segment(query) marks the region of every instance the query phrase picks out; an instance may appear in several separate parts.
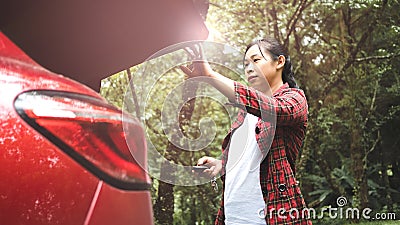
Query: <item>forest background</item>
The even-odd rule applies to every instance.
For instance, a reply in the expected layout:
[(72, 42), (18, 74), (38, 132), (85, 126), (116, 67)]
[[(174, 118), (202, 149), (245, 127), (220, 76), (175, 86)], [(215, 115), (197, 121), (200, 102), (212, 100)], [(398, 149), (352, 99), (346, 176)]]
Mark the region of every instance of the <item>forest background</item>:
[[(338, 207), (337, 201), (340, 196), (348, 201), (346, 206), (360, 209), (371, 208), (374, 213), (386, 213), (386, 219), (400, 219), (400, 38), (400, 3), (396, 0), (358, 0), (354, 1), (302, 0), (261, 1), (251, 0), (211, 0), (206, 19), (213, 41), (233, 46), (243, 54), (246, 45), (256, 38), (272, 36), (285, 45), (292, 59), (296, 80), (307, 96), (309, 107), (309, 121), (306, 138), (301, 154), (296, 163), (297, 177), (308, 206), (319, 210), (330, 207)], [(182, 72), (177, 69), (171, 56), (166, 55), (156, 60), (164, 62), (164, 66), (172, 68), (160, 78), (150, 91), (146, 90), (155, 80), (143, 79), (143, 65), (139, 65), (114, 75), (102, 81), (101, 94), (118, 107), (123, 108), (127, 93), (135, 95), (132, 101), (136, 108), (130, 112), (141, 119), (145, 127), (149, 140), (166, 159), (182, 165), (194, 165), (202, 155), (216, 156), (220, 156), (220, 145), (231, 123), (223, 106), (209, 98), (201, 98), (188, 102), (180, 113), (181, 128), (187, 137), (194, 139), (200, 135), (199, 122), (204, 117), (212, 118), (217, 128), (214, 141), (202, 151), (184, 153), (169, 141), (161, 125), (161, 110), (171, 87), (179, 85), (185, 78)], [(214, 192), (209, 184), (194, 186), (178, 186), (153, 178), (152, 194), (155, 224), (213, 224), (222, 192)], [(360, 220), (332, 219), (327, 215), (321, 218), (314, 218), (314, 224), (342, 224), (364, 222)], [(214, 69), (235, 79), (235, 74), (223, 67)], [(140, 111), (148, 98), (152, 99), (152, 106)], [(237, 62), (233, 67), (241, 68)], [(374, 224), (388, 224), (381, 221)]]

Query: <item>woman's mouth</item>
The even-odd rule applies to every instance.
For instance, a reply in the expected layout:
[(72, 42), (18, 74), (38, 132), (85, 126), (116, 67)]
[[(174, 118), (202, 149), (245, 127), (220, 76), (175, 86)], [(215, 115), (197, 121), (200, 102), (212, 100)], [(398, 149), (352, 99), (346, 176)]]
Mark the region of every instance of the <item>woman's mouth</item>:
[(248, 77), (248, 82), (251, 82), (255, 80), (256, 77), (257, 79), (257, 76), (256, 75), (252, 75)]

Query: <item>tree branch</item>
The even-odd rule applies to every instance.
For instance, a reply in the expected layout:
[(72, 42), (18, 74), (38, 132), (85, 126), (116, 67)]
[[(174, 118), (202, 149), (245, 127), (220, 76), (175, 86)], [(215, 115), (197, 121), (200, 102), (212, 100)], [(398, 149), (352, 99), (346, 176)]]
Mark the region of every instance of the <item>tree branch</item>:
[(398, 57), (400, 56), (400, 53), (396, 54), (392, 54), (381, 56), (369, 56), (362, 58), (356, 58), (355, 60), (356, 62), (360, 62), (374, 60), (388, 59)]
[(272, 10), (270, 11), (270, 15), (271, 15), (274, 28), (274, 37), (280, 42), (281, 42), (281, 38), (280, 31), (278, 27), (278, 22), (277, 24), (278, 19), (277, 15), (277, 11), (274, 4), (272, 4)]
[(287, 28), (288, 32), (284, 41), (284, 45), (287, 49), (288, 48), (289, 42), (289, 38), (291, 34), (295, 29), (297, 22), (301, 16), (303, 11), (315, 0), (311, 0), (307, 5), (307, 0), (303, 0), (298, 7), (295, 12), (290, 19)]
[[(244, 12), (240, 13), (242, 12), (235, 12), (221, 6), (221, 5), (215, 3), (211, 3), (211, 1), (209, 4), (224, 11), (225, 12), (229, 13), (233, 15), (241, 17), (245, 17), (246, 13)], [(257, 24), (254, 20), (250, 19), (247, 17), (246, 16), (246, 21), (248, 21), (252, 23), (253, 24)]]
[(365, 154), (364, 159), (363, 157), (363, 162), (367, 162), (367, 158), (370, 153), (375, 150), (376, 146), (379, 142), (381, 139), (380, 131), (378, 129), (377, 137), (372, 146)]
[(374, 107), (376, 100), (377, 91), (379, 86), (379, 83), (380, 79), (377, 79), (375, 82), (375, 86), (373, 96), (372, 98), (370, 107), (365, 119), (364, 124), (364, 128), (367, 124), (370, 116), (371, 115), (374, 108)]
[(135, 87), (133, 82), (133, 78), (129, 67), (128, 69), (126, 69), (127, 74), (128, 78), (129, 85), (134, 102), (135, 106), (136, 117), (140, 120), (141, 115), (140, 110), (140, 109), (136, 92)]
[(157, 130), (151, 125), (149, 120), (145, 119), (144, 121), (146, 125), (146, 127), (148, 127), (151, 131), (157, 135), (161, 135), (160, 131)]

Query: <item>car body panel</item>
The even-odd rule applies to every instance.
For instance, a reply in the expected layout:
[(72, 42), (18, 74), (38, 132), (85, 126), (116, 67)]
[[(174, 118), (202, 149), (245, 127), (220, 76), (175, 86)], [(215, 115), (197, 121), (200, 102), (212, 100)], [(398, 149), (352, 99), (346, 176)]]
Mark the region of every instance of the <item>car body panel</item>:
[[(24, 88), (30, 86), (21, 78), (10, 76), (10, 73), (14, 74), (19, 73), (13, 70), (7, 74), (0, 70), (0, 147), (0, 169), (1, 173), (0, 192), (0, 217), (3, 224), (73, 224), (83, 224), (97, 184), (98, 180), (47, 140), (24, 122), (15, 111), (13, 107), (14, 97)], [(3, 70), (5, 65), (0, 65)]]
[(0, 180), (0, 223), (8, 225), (26, 224), (28, 225), (65, 224), (105, 224), (104, 221), (114, 221), (110, 224), (153, 224), (150, 191), (131, 191), (117, 189), (102, 181), (87, 170), (26, 123), (17, 113), (14, 108), (14, 100), (20, 93), (32, 90), (51, 90), (72, 92), (92, 96), (106, 102), (100, 95), (91, 89), (73, 80), (51, 72), (43, 68), (32, 60), (9, 40), (4, 34), (0, 31)]
[(72, 78), (98, 91), (100, 87), (100, 80), (106, 77), (142, 62), (161, 49), (178, 43), (195, 40), (203, 40), (207, 38), (208, 32), (200, 11), (206, 12), (208, 8), (208, 0), (153, 0), (137, 1), (117, 0), (113, 1), (105, 0), (82, 0), (78, 1), (62, 0), (53, 1), (49, 0), (3, 0), (0, 10), (0, 30), (5, 34), (39, 64), (52, 71)]
[(122, 191), (108, 185), (103, 185), (101, 190), (99, 193), (98, 198), (90, 216), (87, 221), (89, 225), (115, 225), (138, 224), (153, 224), (153, 220), (152, 207), (149, 203), (151, 200), (150, 192), (146, 191), (140, 191), (130, 192)]

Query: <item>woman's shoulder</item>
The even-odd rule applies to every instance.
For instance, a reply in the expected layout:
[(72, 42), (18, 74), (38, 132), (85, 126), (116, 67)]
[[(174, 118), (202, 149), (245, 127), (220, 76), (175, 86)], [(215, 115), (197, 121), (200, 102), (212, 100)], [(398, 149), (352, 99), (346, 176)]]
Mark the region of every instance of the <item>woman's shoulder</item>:
[(286, 83), (285, 83), (275, 92), (273, 96), (276, 97), (281, 97), (285, 96), (286, 97), (290, 96), (294, 97), (303, 98), (305, 99), (305, 95), (304, 91), (300, 88), (296, 87), (288, 87), (290, 86)]

